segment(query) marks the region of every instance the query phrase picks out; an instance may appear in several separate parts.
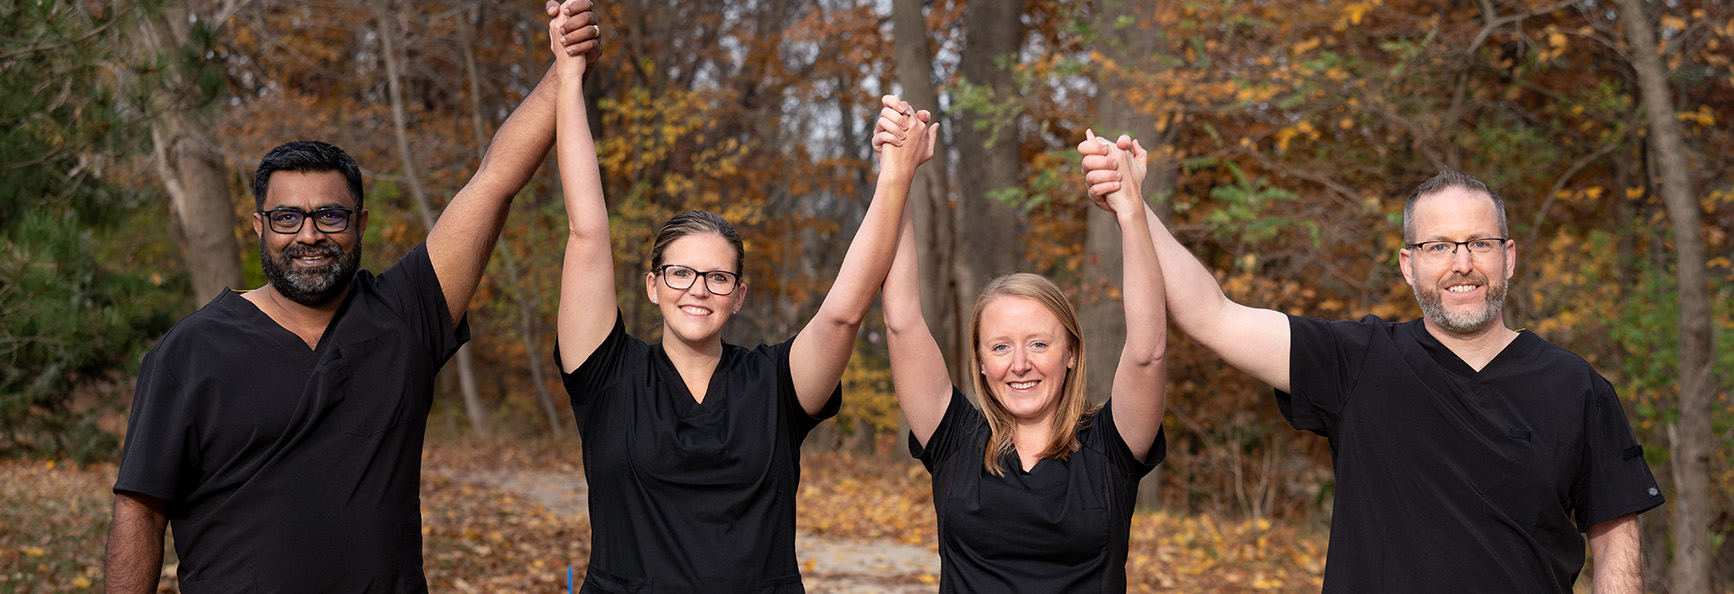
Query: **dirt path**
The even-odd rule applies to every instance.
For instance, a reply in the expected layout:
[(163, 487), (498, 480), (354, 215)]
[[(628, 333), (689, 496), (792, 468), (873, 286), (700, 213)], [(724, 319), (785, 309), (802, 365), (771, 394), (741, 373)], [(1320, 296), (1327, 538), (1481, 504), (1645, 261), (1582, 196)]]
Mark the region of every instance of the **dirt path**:
[[(797, 542), (797, 554), (807, 591), (813, 594), (924, 594), (936, 591), (939, 562), (936, 554), (926, 548), (883, 541), (857, 541), (800, 533)], [(516, 493), (535, 501), (553, 514), (569, 517), (587, 517), (586, 486), (582, 476), (564, 472), (542, 472), (519, 470), (461, 470), (429, 466), (424, 471), (455, 482), (495, 488)]]

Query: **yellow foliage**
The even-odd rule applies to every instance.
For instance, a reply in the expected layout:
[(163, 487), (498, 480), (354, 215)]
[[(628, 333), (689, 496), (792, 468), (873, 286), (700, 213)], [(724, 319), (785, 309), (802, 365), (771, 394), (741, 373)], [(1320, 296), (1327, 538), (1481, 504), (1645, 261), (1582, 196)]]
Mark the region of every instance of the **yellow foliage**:
[(1664, 15), (1660, 20), (1661, 26), (1665, 32), (1675, 32), (1684, 31), (1687, 27), (1686, 21), (1680, 17), (1672, 15)]

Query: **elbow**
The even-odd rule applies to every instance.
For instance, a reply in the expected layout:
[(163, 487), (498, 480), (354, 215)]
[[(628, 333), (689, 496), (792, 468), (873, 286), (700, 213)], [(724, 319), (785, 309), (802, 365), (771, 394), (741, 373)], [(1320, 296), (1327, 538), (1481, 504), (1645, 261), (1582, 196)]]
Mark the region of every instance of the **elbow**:
[(824, 311), (820, 314), (825, 323), (840, 328), (856, 332), (863, 325), (867, 316), (867, 311), (863, 309), (858, 311)]
[(883, 318), (889, 337), (894, 338), (911, 336), (918, 332), (928, 332), (926, 323), (917, 306), (913, 309), (888, 304), (884, 309), (884, 314)]
[(1121, 355), (1121, 364), (1140, 369), (1159, 368), (1165, 365), (1166, 347), (1166, 340), (1159, 340), (1151, 345), (1134, 345), (1129, 343)]

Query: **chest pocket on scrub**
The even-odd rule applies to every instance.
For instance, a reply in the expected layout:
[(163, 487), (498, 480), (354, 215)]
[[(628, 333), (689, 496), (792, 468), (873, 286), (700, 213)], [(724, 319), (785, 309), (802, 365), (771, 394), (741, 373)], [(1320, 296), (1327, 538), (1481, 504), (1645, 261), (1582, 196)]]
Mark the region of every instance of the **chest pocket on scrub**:
[(415, 417), (410, 394), (415, 393), (417, 384), (427, 382), (427, 378), (409, 377), (411, 352), (394, 331), (367, 339), (339, 346), (331, 365), (332, 397), (339, 399), (332, 414), (345, 432), (356, 436), (370, 437), (409, 423)]

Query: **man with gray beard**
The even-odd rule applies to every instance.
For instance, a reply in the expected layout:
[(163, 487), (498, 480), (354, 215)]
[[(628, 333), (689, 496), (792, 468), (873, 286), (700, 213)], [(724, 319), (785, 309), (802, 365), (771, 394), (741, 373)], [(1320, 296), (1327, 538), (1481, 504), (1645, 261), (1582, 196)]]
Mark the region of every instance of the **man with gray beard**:
[[(1596, 594), (1643, 592), (1637, 514), (1664, 503), (1612, 387), (1583, 360), (1529, 332), (1507, 329), (1500, 310), (1516, 265), (1517, 245), (1509, 238), (1503, 202), (1483, 181), (1448, 169), (1414, 189), (1406, 203), (1399, 266), (1423, 310), (1423, 319), (1399, 324), (1368, 316), (1357, 322), (1325, 321), (1243, 306), (1228, 299), (1210, 273), (1151, 214), (1150, 219), (1167, 291), (1170, 317), (1192, 338), (1240, 369), (1275, 387), (1277, 405), (1291, 425), (1329, 438), (1337, 480), (1324, 593), (1569, 593), (1584, 565), (1584, 536), (1596, 561), (1592, 583)], [(1080, 150), (1093, 197), (1127, 186), (1137, 190), (1143, 179), (1144, 149), (1124, 136), (1116, 143), (1086, 143)], [(1118, 171), (1114, 157), (1122, 150), (1133, 152), (1133, 171)]]
[[(251, 217), (266, 285), (249, 291), (227, 290), (171, 329), (147, 354), (141, 367), (119, 469), (105, 571), (107, 592), (155, 592), (162, 567), (165, 528), (173, 528), (181, 592), (425, 592), (419, 498), (421, 452), (436, 373), (469, 337), (465, 314), (515, 194), (524, 186), (552, 145), (559, 74), (551, 70), (498, 131), (474, 176), (449, 202), (424, 242), (379, 275), (358, 269), (368, 219), (359, 167), (346, 152), (323, 142), (297, 141), (274, 147), (260, 160), (253, 186), (256, 210)], [(589, 0), (547, 5), (547, 10), (566, 10), (565, 50), (592, 61), (600, 34)]]

